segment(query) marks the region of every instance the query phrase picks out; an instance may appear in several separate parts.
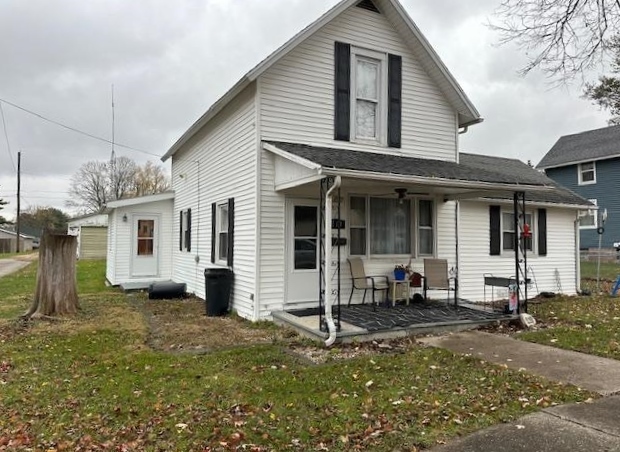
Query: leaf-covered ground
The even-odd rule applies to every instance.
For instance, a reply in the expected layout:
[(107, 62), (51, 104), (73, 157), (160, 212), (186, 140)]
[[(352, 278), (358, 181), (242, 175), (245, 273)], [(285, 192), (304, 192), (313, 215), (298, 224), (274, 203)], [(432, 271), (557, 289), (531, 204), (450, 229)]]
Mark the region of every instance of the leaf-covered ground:
[(560, 297), (537, 304), (530, 304), (530, 312), (537, 320), (539, 324), (536, 330), (520, 333), (516, 336), (521, 339), (615, 359), (620, 359), (620, 298), (604, 295), (593, 295), (588, 297)]
[[(309, 349), (325, 350), (273, 325), (252, 325), (239, 319), (209, 319), (199, 314), (200, 302), (150, 302), (139, 297), (131, 300), (91, 279), (104, 276), (101, 262), (80, 265), (81, 313), (74, 319), (24, 325), (14, 321), (14, 313), (26, 308), (35, 281), (32, 267), (0, 282), (6, 289), (13, 278), (23, 290), (0, 295), (0, 450), (112, 450), (116, 451), (221, 450), (370, 450), (385, 451), (422, 449), (498, 422), (508, 421), (545, 406), (588, 399), (592, 394), (474, 359), (416, 345), (414, 341), (342, 346), (329, 351), (319, 366), (307, 358)], [(254, 338), (235, 345), (240, 335)]]

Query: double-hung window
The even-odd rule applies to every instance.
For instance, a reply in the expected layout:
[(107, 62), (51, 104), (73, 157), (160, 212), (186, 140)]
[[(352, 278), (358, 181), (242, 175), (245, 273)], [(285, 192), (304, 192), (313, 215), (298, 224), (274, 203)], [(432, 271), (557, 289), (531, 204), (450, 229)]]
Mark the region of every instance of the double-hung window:
[(596, 167), (595, 162), (590, 162), (586, 163), (583, 163), (578, 166), (579, 181), (579, 185), (583, 185), (594, 184), (596, 183)]
[[(595, 209), (591, 209), (586, 211), (579, 212), (580, 229), (596, 229), (598, 226), (598, 211)], [(596, 206), (597, 204), (597, 199), (589, 199), (590, 202)]]
[[(429, 200), (401, 200), (388, 198), (353, 196), (350, 199), (350, 218), (349, 222), (350, 242), (350, 254), (363, 256), (398, 255), (405, 255), (409, 256), (415, 253), (414, 245), (417, 245), (417, 255), (434, 255), (434, 203)], [(418, 217), (417, 223), (413, 220)]]
[[(514, 213), (503, 212), (502, 217), (502, 234), (503, 250), (507, 251), (515, 249), (515, 230)], [(525, 247), (528, 251), (533, 252), (533, 239), (534, 233), (533, 218), (532, 214), (526, 213), (525, 216), (525, 223), (529, 226), (530, 236), (523, 238), (525, 245)]]
[(217, 245), (216, 243), (217, 257), (218, 261), (223, 262), (227, 262), (229, 241), (228, 240), (229, 222), (228, 202), (223, 204), (218, 204), (217, 208), (216, 225), (216, 235)]
[(353, 140), (375, 142), (385, 145), (386, 137), (387, 110), (386, 106), (387, 92), (387, 61), (387, 55), (358, 48), (351, 48), (351, 66), (352, 70), (351, 85), (351, 127)]
[(191, 209), (181, 211), (180, 224), (180, 250), (189, 252), (191, 249)]

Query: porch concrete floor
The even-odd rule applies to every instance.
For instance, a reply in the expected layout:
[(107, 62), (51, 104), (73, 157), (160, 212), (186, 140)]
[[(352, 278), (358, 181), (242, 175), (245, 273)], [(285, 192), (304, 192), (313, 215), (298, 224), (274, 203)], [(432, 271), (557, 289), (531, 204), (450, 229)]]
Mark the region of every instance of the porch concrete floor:
[[(469, 304), (461, 305), (455, 307), (444, 302), (426, 302), (392, 307), (377, 306), (375, 311), (371, 305), (363, 305), (341, 306), (341, 329), (338, 333), (339, 340), (371, 340), (379, 338), (401, 337), (408, 335), (457, 331), (514, 319), (516, 316), (485, 310)], [(312, 337), (322, 339), (327, 335), (319, 329), (319, 308), (313, 308), (296, 311), (273, 313), (274, 320), (279, 323), (288, 325)], [(334, 307), (334, 319), (337, 319), (337, 308)]]

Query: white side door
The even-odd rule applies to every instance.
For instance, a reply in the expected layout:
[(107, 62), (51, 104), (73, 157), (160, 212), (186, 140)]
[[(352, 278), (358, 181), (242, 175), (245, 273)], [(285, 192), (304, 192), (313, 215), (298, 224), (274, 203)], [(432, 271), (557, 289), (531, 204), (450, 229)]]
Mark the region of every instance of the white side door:
[(319, 202), (314, 200), (287, 200), (287, 227), (286, 250), (287, 260), (286, 264), (287, 288), (287, 296), (286, 303), (313, 302), (318, 302), (319, 282)]
[(159, 234), (159, 227), (160, 221), (159, 216), (153, 215), (141, 215), (137, 214), (132, 217), (132, 252), (131, 273), (132, 277), (157, 277), (159, 270), (158, 256)]

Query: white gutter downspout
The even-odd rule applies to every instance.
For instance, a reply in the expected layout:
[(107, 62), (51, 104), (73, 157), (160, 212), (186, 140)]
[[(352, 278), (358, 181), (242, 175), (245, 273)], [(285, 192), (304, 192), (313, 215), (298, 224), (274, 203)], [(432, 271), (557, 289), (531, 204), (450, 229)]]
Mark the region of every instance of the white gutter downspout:
[(579, 212), (577, 212), (576, 217), (577, 217), (574, 222), (575, 226), (574, 230), (575, 238), (575, 257), (576, 293), (579, 295), (581, 292), (581, 285), (580, 283), (581, 277), (580, 258), (581, 260), (580, 251), (580, 225)]
[(324, 240), (325, 252), (324, 256), (325, 262), (325, 269), (324, 274), (325, 282), (324, 286), (325, 296), (325, 319), (329, 333), (329, 337), (325, 342), (326, 348), (331, 346), (336, 342), (337, 329), (334, 322), (332, 314), (331, 281), (331, 253), (332, 245), (331, 241), (332, 221), (332, 196), (335, 190), (341, 186), (341, 176), (336, 176), (333, 186), (327, 191), (325, 202), (325, 219), (324, 231), (325, 236)]

